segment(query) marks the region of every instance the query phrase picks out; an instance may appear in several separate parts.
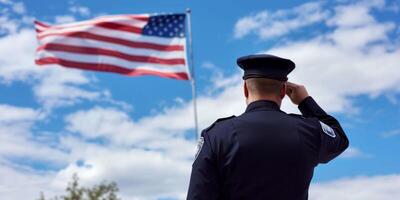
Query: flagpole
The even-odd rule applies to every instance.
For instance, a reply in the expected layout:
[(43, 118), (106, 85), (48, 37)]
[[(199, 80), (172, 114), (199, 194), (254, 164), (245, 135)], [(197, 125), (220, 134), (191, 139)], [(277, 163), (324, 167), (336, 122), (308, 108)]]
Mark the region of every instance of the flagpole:
[(191, 72), (190, 76), (191, 76), (190, 80), (191, 82), (192, 90), (193, 106), (194, 112), (194, 116), (195, 128), (196, 138), (199, 139), (200, 137), (198, 129), (198, 121), (197, 110), (196, 91), (195, 72), (194, 68), (193, 53), (192, 35), (191, 28), (191, 11), (188, 7), (186, 10), (186, 12), (187, 20), (189, 45), (189, 56)]

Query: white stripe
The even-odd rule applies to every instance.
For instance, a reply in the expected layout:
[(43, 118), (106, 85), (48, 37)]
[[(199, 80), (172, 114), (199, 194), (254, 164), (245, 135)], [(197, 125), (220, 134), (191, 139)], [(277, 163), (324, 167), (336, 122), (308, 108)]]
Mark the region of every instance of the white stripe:
[[(40, 45), (48, 43), (52, 43), (69, 45), (85, 47), (100, 48), (105, 49), (112, 50), (132, 55), (150, 56), (162, 58), (183, 58), (185, 55), (185, 51), (161, 51), (148, 49), (138, 48), (133, 48), (122, 45), (93, 40), (89, 40), (78, 38), (67, 37), (61, 36), (50, 36), (52, 37), (47, 37), (40, 41)], [(181, 40), (182, 45), (186, 45), (185, 40)]]
[[(46, 33), (57, 33), (61, 32), (78, 31), (84, 31), (91, 28), (96, 26), (95, 22), (87, 21), (83, 21), (85, 22), (78, 22), (73, 24), (60, 25), (63, 27), (57, 26), (52, 26), (47, 28)], [(125, 25), (127, 25), (139, 28), (143, 28), (147, 23), (148, 22), (139, 21), (135, 20), (125, 19), (126, 20), (114, 21)], [(101, 20), (100, 23), (101, 21), (106, 22), (113, 22), (111, 21), (107, 21)]]
[[(83, 26), (85, 27), (80, 27), (70, 28), (63, 30), (48, 30), (44, 31), (38, 34), (39, 37), (52, 33), (62, 34), (63, 33), (72, 33), (78, 31), (83, 31), (96, 34), (114, 38), (127, 40), (130, 41), (137, 41), (153, 43), (165, 45), (181, 45), (182, 43), (183, 38), (166, 38), (154, 36), (146, 36), (139, 34), (126, 32), (124, 31), (113, 30), (95, 26)], [(40, 40), (47, 38), (45, 37)], [(46, 36), (49, 37), (51, 36)]]
[(56, 57), (62, 59), (78, 62), (88, 63), (92, 63), (107, 64), (114, 65), (130, 69), (144, 69), (163, 72), (170, 73), (182, 72), (187, 73), (187, 66), (179, 64), (180, 65), (173, 65), (169, 66), (160, 64), (153, 64), (149, 63), (133, 62), (121, 59), (115, 57), (95, 55), (89, 55), (70, 53), (65, 52), (49, 51), (40, 51), (36, 53), (37, 59), (48, 57)]
[(47, 28), (43, 26), (39, 25), (35, 25), (35, 28), (41, 31), (45, 31)]
[(138, 20), (133, 18), (133, 14), (130, 18), (129, 15), (123, 16), (125, 15), (118, 15), (116, 16), (104, 16), (88, 20), (76, 22), (68, 23), (60, 25), (54, 25), (49, 27), (48, 26), (49, 30), (53, 29), (64, 29), (79, 26), (93, 25), (94, 23), (105, 22), (116, 22), (128, 25), (133, 25), (135, 26), (142, 27), (147, 24), (147, 22), (142, 20)]

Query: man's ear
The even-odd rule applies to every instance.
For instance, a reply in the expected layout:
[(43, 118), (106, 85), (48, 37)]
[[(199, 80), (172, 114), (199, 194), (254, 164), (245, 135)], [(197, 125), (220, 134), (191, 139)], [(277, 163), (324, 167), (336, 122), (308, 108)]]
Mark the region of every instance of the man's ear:
[(248, 91), (246, 81), (244, 81), (244, 95), (247, 99), (249, 95)]
[(285, 97), (286, 93), (287, 86), (286, 83), (288, 82), (283, 83), (283, 84), (280, 90), (280, 98), (283, 99)]

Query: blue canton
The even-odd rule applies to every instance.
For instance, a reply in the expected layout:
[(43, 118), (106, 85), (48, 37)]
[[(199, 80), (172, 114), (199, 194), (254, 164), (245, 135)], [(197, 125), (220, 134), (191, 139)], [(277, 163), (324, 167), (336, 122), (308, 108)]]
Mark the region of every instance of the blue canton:
[(177, 37), (181, 38), (185, 37), (185, 14), (170, 14), (166, 15), (160, 15), (150, 16), (148, 23), (144, 27), (142, 33), (144, 35), (150, 36), (154, 36), (170, 38)]

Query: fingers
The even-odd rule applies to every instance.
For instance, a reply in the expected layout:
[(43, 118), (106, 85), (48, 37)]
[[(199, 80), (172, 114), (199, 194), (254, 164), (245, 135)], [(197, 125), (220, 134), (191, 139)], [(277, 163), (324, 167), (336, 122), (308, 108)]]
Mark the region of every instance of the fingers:
[(300, 102), (308, 96), (309, 96), (307, 91), (304, 85), (296, 84), (291, 82), (287, 82), (286, 85), (286, 93), (294, 104), (298, 105)]
[(298, 87), (299, 87), (299, 85), (291, 82), (287, 82), (287, 86), (290, 88), (294, 89)]
[(286, 85), (286, 94), (290, 96), (294, 91), (297, 87), (297, 85), (293, 83), (289, 82), (287, 82)]
[(304, 85), (296, 84), (291, 82), (287, 82), (287, 88), (294, 90), (305, 90), (305, 86)]
[(285, 93), (289, 96), (293, 93), (293, 89), (289, 87), (287, 87), (285, 92), (287, 92)]

